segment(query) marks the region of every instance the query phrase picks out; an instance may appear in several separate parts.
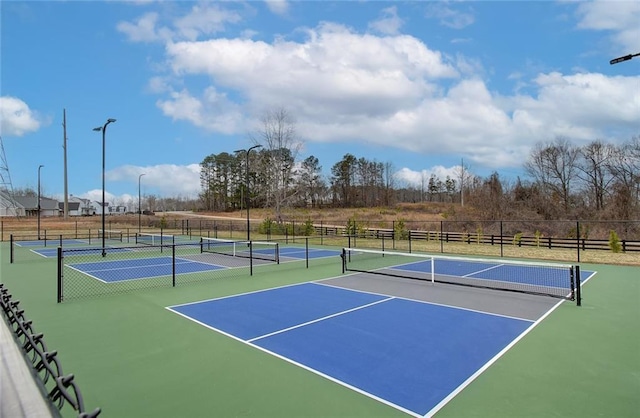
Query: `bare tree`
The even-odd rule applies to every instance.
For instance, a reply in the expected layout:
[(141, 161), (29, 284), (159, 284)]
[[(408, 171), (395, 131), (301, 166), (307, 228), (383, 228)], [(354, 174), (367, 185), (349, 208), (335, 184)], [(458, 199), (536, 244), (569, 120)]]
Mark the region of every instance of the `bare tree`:
[(564, 214), (569, 216), (569, 211), (571, 199), (571, 184), (576, 178), (579, 149), (571, 144), (566, 138), (558, 137), (554, 142), (545, 144), (539, 144), (533, 149), (529, 159), (525, 164), (525, 169), (548, 195), (550, 199), (549, 203), (556, 205), (558, 202), (562, 207)]
[(267, 110), (261, 118), (261, 125), (258, 131), (250, 134), (251, 140), (255, 143), (263, 146), (265, 150), (260, 152), (262, 158), (261, 165), (261, 175), (264, 182), (262, 186), (263, 196), (266, 206), (273, 207), (279, 223), (282, 219), (282, 209), (294, 195), (294, 188), (289, 187), (292, 180), (295, 163), (302, 144), (299, 140), (296, 129), (296, 123), (292, 115), (283, 106), (275, 109)]
[(297, 180), (300, 191), (299, 196), (302, 196), (302, 201), (305, 206), (310, 204), (312, 208), (317, 207), (323, 191), (326, 187), (321, 174), (322, 168), (319, 163), (318, 157), (310, 156), (303, 161), (297, 173)]
[(636, 136), (629, 141), (625, 143), (615, 151), (607, 166), (607, 168), (614, 178), (613, 185), (612, 208), (614, 212), (614, 217), (625, 219), (630, 219), (638, 214), (640, 210), (640, 136)]
[(587, 145), (580, 149), (580, 157), (577, 176), (583, 181), (586, 187), (588, 199), (587, 204), (597, 211), (603, 210), (605, 202), (605, 195), (613, 177), (607, 169), (615, 153), (615, 148), (609, 144), (606, 144), (599, 140), (595, 140)]

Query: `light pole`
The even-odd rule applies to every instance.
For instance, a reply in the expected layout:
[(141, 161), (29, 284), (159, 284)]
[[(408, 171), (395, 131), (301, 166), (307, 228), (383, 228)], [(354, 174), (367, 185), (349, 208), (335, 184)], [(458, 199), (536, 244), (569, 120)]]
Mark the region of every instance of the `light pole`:
[(247, 233), (247, 241), (250, 241), (250, 204), (249, 181), (249, 157), (250, 151), (254, 149), (261, 148), (263, 145), (255, 145), (246, 150), (243, 149), (234, 151), (235, 153), (242, 152), (246, 152), (246, 163), (245, 170), (246, 168), (245, 179), (245, 195), (246, 211)]
[(106, 256), (105, 235), (105, 178), (105, 137), (107, 126), (111, 123), (116, 122), (116, 119), (109, 118), (105, 124), (101, 127), (97, 127), (92, 130), (97, 131), (102, 131), (102, 203), (101, 201), (102, 207), (102, 256), (105, 257)]
[(630, 54), (623, 56), (610, 60), (610, 63), (611, 65), (616, 64), (621, 62), (630, 60), (634, 57), (636, 57), (640, 56), (640, 53), (635, 53), (637, 54)]
[(141, 186), (140, 188), (141, 182), (141, 177), (145, 175), (145, 173), (139, 174), (138, 187), (138, 233), (142, 232), (141, 231), (141, 190)]
[(45, 165), (39, 165), (38, 170), (38, 180), (37, 193), (38, 195), (37, 200), (38, 198), (37, 205), (37, 222), (38, 236), (38, 240), (40, 240), (40, 219), (41, 213), (40, 215), (41, 209), (41, 187), (40, 182), (41, 174), (40, 176), (41, 170), (44, 166)]

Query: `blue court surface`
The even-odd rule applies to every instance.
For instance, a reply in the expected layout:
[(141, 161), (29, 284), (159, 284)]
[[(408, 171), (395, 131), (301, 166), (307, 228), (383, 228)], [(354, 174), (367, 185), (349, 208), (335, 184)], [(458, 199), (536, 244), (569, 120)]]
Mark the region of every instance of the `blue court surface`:
[[(25, 247), (43, 247), (48, 246), (55, 247), (60, 245), (61, 241), (58, 239), (48, 239), (46, 240), (16, 241), (15, 244), (16, 246)], [(87, 245), (88, 241), (87, 240), (69, 239), (62, 239), (62, 245)]]
[[(464, 260), (435, 259), (433, 268), (436, 274), (474, 279), (481, 279), (520, 284), (537, 285), (541, 284), (541, 277), (544, 277), (544, 285), (548, 287), (567, 288), (569, 278), (567, 269), (553, 269), (532, 265), (517, 265), (503, 264), (499, 262), (492, 264), (484, 262), (476, 262)], [(390, 269), (430, 274), (432, 270), (431, 260), (426, 260), (389, 267)], [(583, 270), (581, 274), (583, 278), (583, 282), (591, 276), (594, 272)]]
[[(306, 249), (303, 247), (281, 247), (279, 251), (281, 257), (286, 257), (298, 259), (306, 259)], [(310, 259), (337, 256), (341, 255), (341, 251), (335, 250), (308, 248), (308, 254)]]
[[(102, 247), (98, 248), (75, 248), (71, 251), (66, 251), (63, 253), (64, 257), (72, 256), (91, 255), (98, 255), (102, 253)], [(56, 248), (45, 248), (41, 249), (30, 250), (44, 257), (50, 258), (53, 257), (57, 257), (58, 249)], [(108, 247), (106, 250), (107, 253), (111, 253), (126, 252), (133, 251), (129, 248)]]
[[(436, 259), (434, 265), (434, 271), (438, 274), (460, 277), (464, 277), (480, 279), (495, 280), (506, 282), (521, 283), (533, 285), (540, 283), (540, 277), (543, 273), (546, 279), (545, 285), (563, 288), (567, 287), (567, 275), (565, 270), (550, 270), (542, 267), (534, 266), (502, 264), (498, 262), (494, 264), (490, 263), (456, 260), (442, 260)], [(391, 267), (391, 269), (427, 273), (431, 273), (431, 260), (409, 263)]]
[(533, 325), (533, 321), (340, 288), (314, 283), (296, 285), (166, 308), (191, 320), (291, 362), (414, 416), (421, 416), (434, 413), (448, 397), (457, 392)]
[[(171, 257), (156, 257), (152, 258), (119, 260), (70, 264), (69, 267), (88, 275), (101, 281), (110, 283), (130, 280), (151, 278), (165, 276), (171, 276), (173, 268)], [(223, 266), (176, 258), (175, 264), (176, 274), (194, 273), (217, 270), (227, 268)]]

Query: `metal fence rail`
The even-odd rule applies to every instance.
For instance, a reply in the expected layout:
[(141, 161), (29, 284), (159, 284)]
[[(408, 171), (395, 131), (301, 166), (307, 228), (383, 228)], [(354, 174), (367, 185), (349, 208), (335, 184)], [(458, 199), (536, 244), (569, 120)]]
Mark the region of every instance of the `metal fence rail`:
[(54, 408), (61, 412), (66, 405), (78, 413), (78, 418), (90, 418), (97, 417), (101, 411), (100, 407), (88, 412), (85, 408), (83, 398), (79, 388), (75, 381), (73, 373), (64, 375), (60, 362), (57, 358), (57, 352), (49, 350), (44, 341), (43, 334), (35, 332), (31, 321), (25, 317), (24, 310), (19, 307), (19, 301), (13, 299), (6, 286), (0, 282), (0, 306), (7, 322), (23, 352), (28, 363), (31, 363), (34, 373), (40, 381), (43, 395)]

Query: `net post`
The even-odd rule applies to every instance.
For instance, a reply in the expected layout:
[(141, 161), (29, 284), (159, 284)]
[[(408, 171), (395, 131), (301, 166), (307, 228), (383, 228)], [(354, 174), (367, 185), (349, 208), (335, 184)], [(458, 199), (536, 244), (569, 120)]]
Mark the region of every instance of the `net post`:
[(176, 285), (176, 261), (175, 263), (176, 258), (175, 245), (174, 243), (172, 246), (172, 287), (175, 287)]
[[(275, 244), (275, 255), (276, 263), (279, 264), (280, 264), (280, 260), (279, 255), (280, 254), (279, 249), (279, 244), (277, 241)], [(308, 244), (308, 238), (307, 240), (307, 246)]]
[[(250, 276), (254, 275), (253, 274), (253, 248), (252, 241), (249, 241), (248, 246), (249, 244), (249, 250), (250, 268)], [(234, 256), (235, 254), (235, 243), (234, 245)]]
[(431, 283), (434, 284), (435, 282), (435, 257), (431, 256)]
[(10, 234), (10, 263), (13, 263), (14, 261), (14, 238), (13, 234)]
[(203, 237), (200, 237), (200, 253), (202, 254), (204, 251), (204, 241)]
[(580, 266), (576, 264), (575, 268), (575, 272), (576, 292), (576, 302), (577, 306), (581, 306), (581, 283)]
[(63, 252), (62, 247), (58, 247), (57, 252), (57, 303), (61, 303), (63, 298), (63, 287), (62, 289), (63, 281)]
[(308, 270), (309, 266), (309, 239), (307, 236), (305, 239), (305, 251), (306, 267)]
[(344, 248), (343, 247), (341, 255), (342, 263), (342, 274), (345, 274), (346, 270), (346, 249)]

